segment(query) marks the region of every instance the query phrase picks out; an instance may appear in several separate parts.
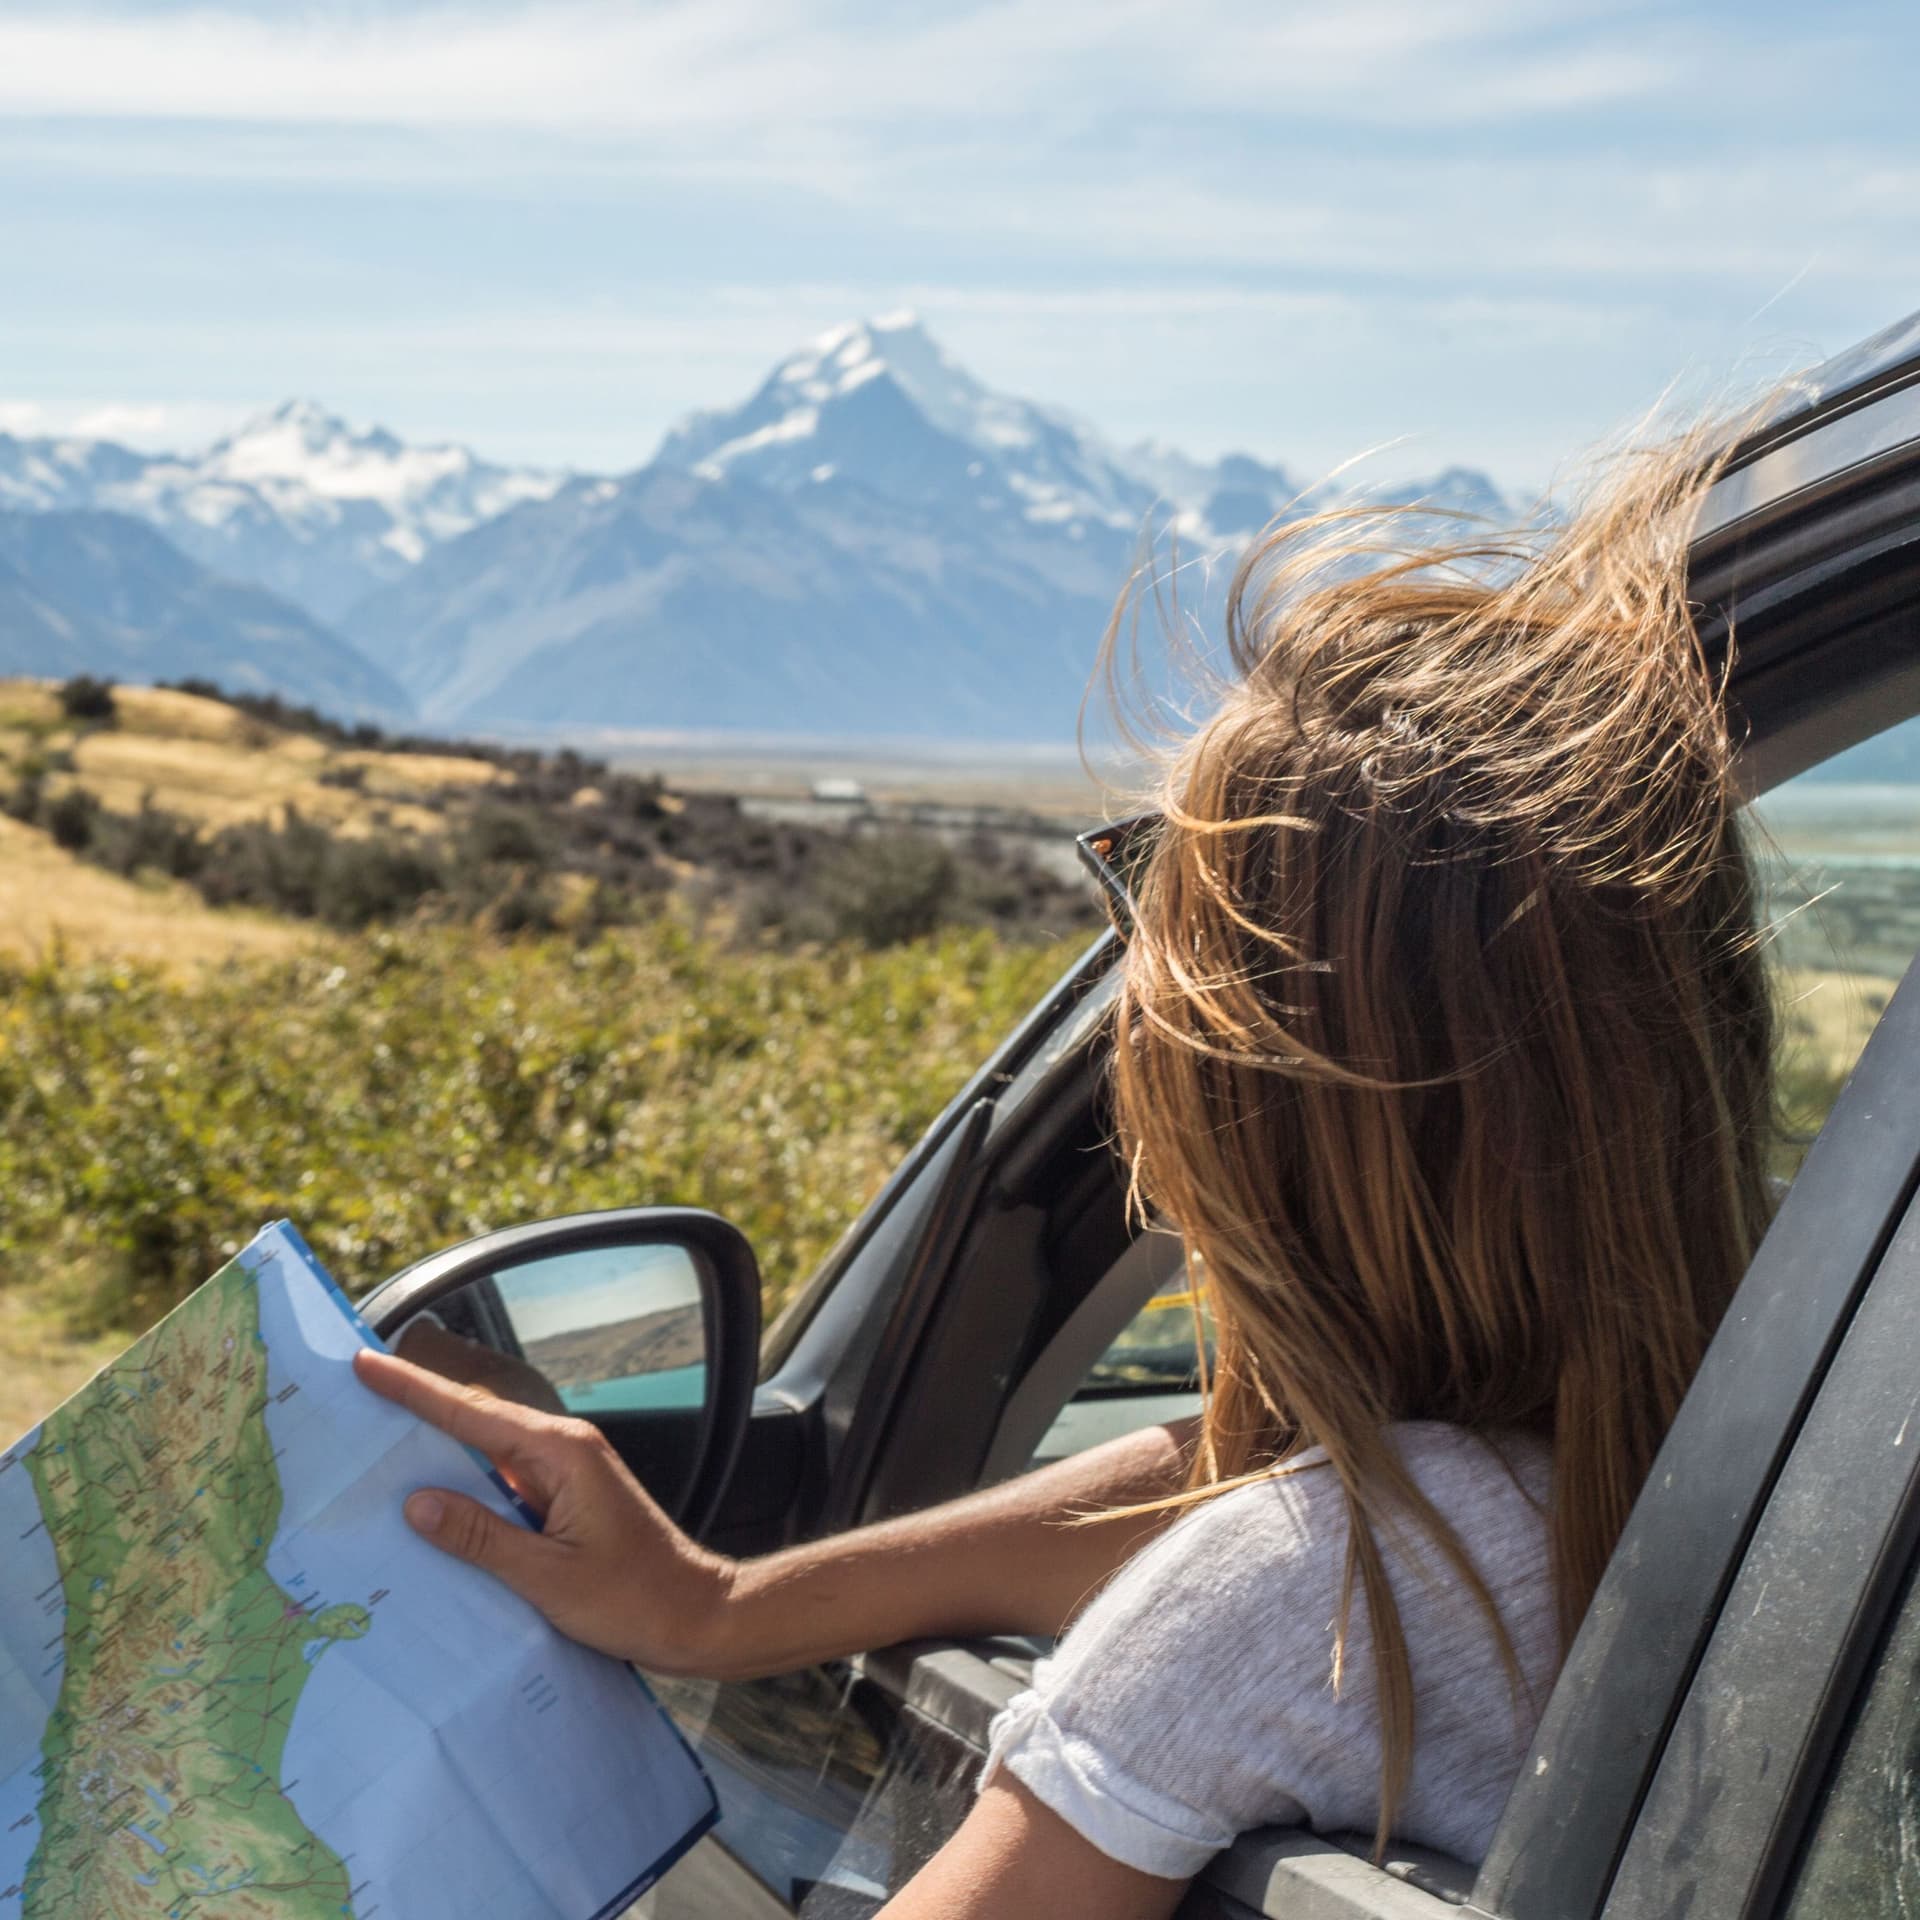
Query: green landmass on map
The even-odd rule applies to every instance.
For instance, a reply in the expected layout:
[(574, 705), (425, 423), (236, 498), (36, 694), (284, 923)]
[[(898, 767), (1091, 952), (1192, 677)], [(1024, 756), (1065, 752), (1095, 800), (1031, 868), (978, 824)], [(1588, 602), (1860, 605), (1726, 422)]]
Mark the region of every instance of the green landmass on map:
[(288, 1730), (320, 1643), (361, 1637), (371, 1622), (362, 1606), (305, 1604), (275, 1583), (265, 1567), (283, 1500), (266, 1419), (268, 1372), (254, 1277), (235, 1261), (48, 1420), (26, 1462), (55, 1553), (65, 1601), (63, 1681), (43, 1739), (38, 1842), (23, 1883), (22, 1920), (335, 1920), (354, 1911), (348, 1866), (301, 1821), (280, 1772)]

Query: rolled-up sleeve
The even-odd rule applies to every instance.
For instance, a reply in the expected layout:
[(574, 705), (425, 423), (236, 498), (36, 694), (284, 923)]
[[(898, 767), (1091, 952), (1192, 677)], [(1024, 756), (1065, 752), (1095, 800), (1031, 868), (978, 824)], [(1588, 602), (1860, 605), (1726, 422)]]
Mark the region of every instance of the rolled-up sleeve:
[[(1321, 1629), (1275, 1631), (1276, 1615), (1298, 1614), (1300, 1576), (1317, 1579), (1275, 1488), (1262, 1487), (1220, 1497), (1183, 1518), (1118, 1573), (1064, 1639), (1055, 1657), (1037, 1663), (1031, 1688), (1016, 1697), (994, 1720), (983, 1786), (1004, 1769), (1100, 1851), (1142, 1873), (1189, 1879), (1248, 1826), (1304, 1819), (1302, 1804), (1276, 1786), (1275, 1722), (1288, 1718), (1281, 1696), (1326, 1686), (1331, 1641)], [(1270, 1509), (1253, 1539), (1234, 1520), (1251, 1495)], [(1275, 1557), (1296, 1561), (1291, 1582)]]

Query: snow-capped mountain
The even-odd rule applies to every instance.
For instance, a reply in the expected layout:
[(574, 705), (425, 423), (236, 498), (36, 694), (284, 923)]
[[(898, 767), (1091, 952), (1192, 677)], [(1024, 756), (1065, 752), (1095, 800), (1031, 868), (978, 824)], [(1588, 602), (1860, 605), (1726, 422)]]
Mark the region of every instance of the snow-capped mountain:
[(1065, 414), (989, 390), (943, 351), (910, 312), (834, 329), (780, 363), (750, 399), (736, 410), (699, 413), (666, 437), (657, 456), (662, 463), (693, 468), (710, 480), (737, 474), (786, 492), (843, 475), (904, 497), (965, 512), (1007, 515), (1081, 536), (1090, 522), (1135, 535), (1155, 504), (1155, 486), (1121, 460), (1093, 431)]
[(460, 446), (410, 447), (380, 428), (357, 430), (310, 401), (294, 401), (256, 417), (199, 456), (145, 456), (105, 443), (65, 439), (19, 440), (0, 434), (0, 506), (35, 510), (102, 508), (147, 520), (196, 560), (231, 578), (267, 587), (323, 621), (335, 621), (367, 593), (402, 576), (432, 547), (527, 499), (547, 497), (559, 484), (558, 476), (488, 465)]
[(1101, 526), (1137, 541), (1145, 528), (1178, 533), (1184, 546), (1235, 551), (1274, 519), (1345, 500), (1420, 501), (1440, 509), (1501, 517), (1509, 506), (1486, 476), (1457, 466), (1433, 477), (1384, 481), (1372, 467), (1353, 479), (1308, 485), (1282, 467), (1239, 452), (1206, 462), (1160, 443), (1118, 448), (1073, 415), (988, 389), (941, 348), (911, 311), (835, 328), (781, 362), (742, 406), (697, 413), (666, 436), (655, 458), (717, 481), (735, 475), (789, 493), (842, 478), (966, 517), (1014, 519), (1079, 540)]
[[(1178, 537), (1185, 611), (1210, 619), (1233, 561), (1269, 522), (1342, 496), (1247, 454), (1203, 462), (1161, 444), (1121, 449), (1066, 413), (990, 389), (951, 358), (910, 313), (836, 328), (781, 361), (739, 406), (697, 413), (666, 436), (650, 465), (621, 478), (563, 477), (491, 465), (461, 447), (412, 447), (380, 429), (355, 430), (310, 401), (260, 415), (198, 456), (147, 456), (95, 441), (0, 439), (0, 506), (43, 513), (104, 509), (145, 520), (206, 569), (282, 596), (394, 676), (428, 722), (458, 728), (612, 726), (1040, 740), (1069, 737), (1109, 613), (1145, 538)], [(1504, 518), (1509, 509), (1484, 475), (1450, 468), (1434, 479), (1364, 491)]]
[[(1186, 604), (1206, 616), (1244, 545), (1275, 516), (1310, 505), (1285, 470), (1244, 455), (1203, 463), (1164, 448), (1120, 450), (1068, 415), (990, 390), (950, 358), (909, 314), (836, 329), (783, 360), (739, 407), (698, 413), (666, 436), (652, 465), (622, 480), (576, 481), (440, 547), (402, 580), (355, 608), (345, 631), (395, 671), (431, 722), (472, 727), (568, 724), (1037, 739), (1070, 737), (1108, 617), (1144, 537), (1174, 530), (1185, 553), (1210, 562), (1185, 575)], [(1390, 491), (1461, 505), (1474, 488), (1497, 515), (1498, 493), (1480, 476), (1454, 474)]]

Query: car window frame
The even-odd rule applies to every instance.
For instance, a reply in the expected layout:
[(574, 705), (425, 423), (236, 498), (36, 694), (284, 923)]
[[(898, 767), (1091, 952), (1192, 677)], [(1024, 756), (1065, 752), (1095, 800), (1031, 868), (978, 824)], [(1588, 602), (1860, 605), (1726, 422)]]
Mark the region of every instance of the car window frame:
[[(1691, 1920), (1741, 1920), (1773, 1912), (1785, 1890), (1890, 1614), (1906, 1585), (1920, 1538), (1920, 1370), (1913, 1365), (1912, 1329), (1920, 1323), (1920, 1198), (1910, 1195), (1776, 1480), (1678, 1713), (1622, 1858), (1605, 1911), (1608, 1920), (1646, 1920), (1683, 1909)], [(1905, 1086), (1879, 1089), (1892, 1098), (1874, 1118), (1886, 1128), (1920, 1135), (1920, 1082), (1911, 1071), (1920, 1055), (1919, 962), (1902, 984)]]

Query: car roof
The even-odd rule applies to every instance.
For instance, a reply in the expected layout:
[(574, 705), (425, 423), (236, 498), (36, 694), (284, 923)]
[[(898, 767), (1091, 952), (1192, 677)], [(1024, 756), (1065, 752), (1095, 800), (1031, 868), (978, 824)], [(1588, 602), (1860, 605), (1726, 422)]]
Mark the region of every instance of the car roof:
[(1695, 530), (1695, 543), (1711, 543), (1735, 528), (1772, 514), (1811, 491), (1865, 474), (1920, 440), (1920, 313), (1914, 313), (1792, 380), (1759, 426), (1749, 431), (1727, 460), (1725, 472), (1709, 492)]
[(1792, 428), (1811, 414), (1824, 413), (1836, 404), (1899, 378), (1920, 374), (1920, 314), (1919, 310), (1891, 324), (1797, 378), (1786, 401), (1769, 426), (1773, 432)]

